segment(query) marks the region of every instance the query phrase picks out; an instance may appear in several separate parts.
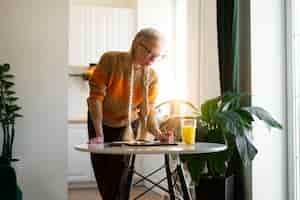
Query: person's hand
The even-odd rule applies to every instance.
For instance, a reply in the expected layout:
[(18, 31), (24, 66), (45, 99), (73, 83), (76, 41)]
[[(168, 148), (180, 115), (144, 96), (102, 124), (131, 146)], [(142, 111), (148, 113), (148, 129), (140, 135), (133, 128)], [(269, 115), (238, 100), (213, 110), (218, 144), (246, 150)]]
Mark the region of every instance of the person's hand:
[(99, 136), (97, 137), (92, 138), (86, 143), (91, 144), (100, 144), (104, 143), (104, 136)]
[(163, 132), (160, 136), (159, 134), (159, 138), (157, 139), (159, 139), (161, 143), (173, 143), (174, 141), (174, 131), (170, 130)]

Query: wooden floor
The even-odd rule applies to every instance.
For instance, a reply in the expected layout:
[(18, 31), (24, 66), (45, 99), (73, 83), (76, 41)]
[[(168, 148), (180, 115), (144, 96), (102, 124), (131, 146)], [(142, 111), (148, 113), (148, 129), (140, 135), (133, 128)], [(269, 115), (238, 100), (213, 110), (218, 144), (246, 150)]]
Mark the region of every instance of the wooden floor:
[[(69, 195), (68, 200), (102, 200), (102, 199), (97, 189), (95, 188), (85, 188), (83, 189), (70, 189), (69, 191)], [(156, 193), (152, 192), (150, 192), (145, 195), (145, 196), (140, 199), (143, 200), (160, 200), (165, 199), (160, 195)], [(131, 198), (132, 199), (145, 190), (145, 188), (140, 186), (139, 187), (135, 187), (132, 189)]]

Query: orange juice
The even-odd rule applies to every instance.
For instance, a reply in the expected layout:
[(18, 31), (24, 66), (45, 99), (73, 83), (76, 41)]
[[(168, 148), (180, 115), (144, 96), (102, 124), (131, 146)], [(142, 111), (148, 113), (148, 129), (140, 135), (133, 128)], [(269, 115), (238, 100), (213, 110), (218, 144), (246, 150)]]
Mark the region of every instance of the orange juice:
[(185, 125), (187, 126), (183, 126), (182, 129), (182, 142), (185, 144), (194, 144), (195, 142), (195, 130), (196, 128), (194, 126), (190, 125)]

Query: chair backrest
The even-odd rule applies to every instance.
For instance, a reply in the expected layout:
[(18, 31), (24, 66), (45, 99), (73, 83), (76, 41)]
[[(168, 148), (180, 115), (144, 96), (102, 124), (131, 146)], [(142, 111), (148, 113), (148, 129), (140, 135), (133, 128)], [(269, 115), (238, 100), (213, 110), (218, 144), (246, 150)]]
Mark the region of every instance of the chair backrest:
[(186, 100), (177, 100), (173, 99), (175, 100), (169, 100), (161, 103), (156, 106), (155, 109), (157, 113), (160, 130), (164, 131), (173, 130), (175, 133), (175, 138), (180, 141), (181, 135), (182, 119), (191, 118), (195, 118), (198, 116), (194, 113), (198, 110), (196, 106), (195, 106), (190, 102)]

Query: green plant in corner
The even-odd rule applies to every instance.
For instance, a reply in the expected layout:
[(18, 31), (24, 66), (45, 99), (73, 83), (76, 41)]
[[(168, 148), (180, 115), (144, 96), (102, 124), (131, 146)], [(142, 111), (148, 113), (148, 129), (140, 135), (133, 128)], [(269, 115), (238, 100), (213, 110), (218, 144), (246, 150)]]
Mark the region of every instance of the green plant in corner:
[(236, 149), (244, 165), (248, 165), (254, 158), (257, 153), (257, 149), (252, 142), (252, 138), (251, 131), (253, 127), (252, 123), (254, 122), (255, 117), (264, 122), (270, 127), (279, 129), (283, 128), (267, 111), (260, 107), (252, 106), (244, 107), (240, 105), (241, 98), (248, 94), (238, 93), (226, 93), (225, 95), (208, 100), (202, 104), (197, 113), (198, 117), (198, 123), (201, 127), (198, 131), (197, 135), (201, 135), (205, 134), (205, 141), (215, 143), (222, 143), (227, 145), (227, 151), (198, 156), (182, 156), (182, 159), (187, 165), (193, 181), (197, 184), (202, 176), (211, 177), (224, 177), (228, 175), (228, 166), (234, 151)]
[(19, 99), (15, 95), (15, 91), (12, 90), (13, 83), (12, 80), (15, 76), (9, 73), (10, 68), (10, 64), (4, 64), (0, 66), (0, 120), (2, 128), (3, 137), (2, 150), (1, 158), (9, 162), (13, 161), (17, 161), (17, 159), (13, 159), (12, 154), (14, 140), (15, 134), (15, 119), (23, 116), (17, 113), (22, 108), (15, 103)]

